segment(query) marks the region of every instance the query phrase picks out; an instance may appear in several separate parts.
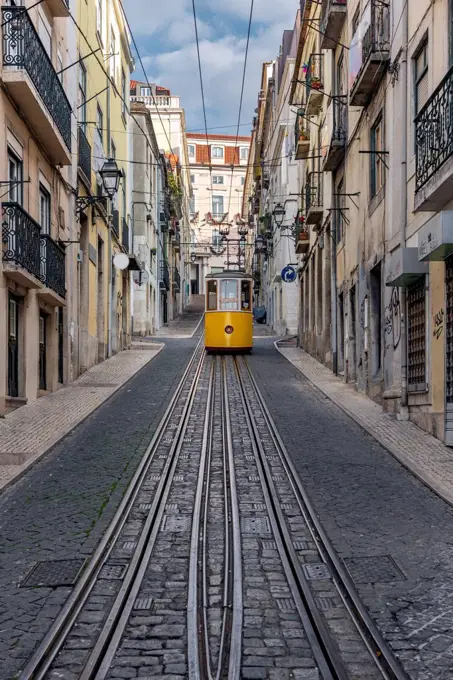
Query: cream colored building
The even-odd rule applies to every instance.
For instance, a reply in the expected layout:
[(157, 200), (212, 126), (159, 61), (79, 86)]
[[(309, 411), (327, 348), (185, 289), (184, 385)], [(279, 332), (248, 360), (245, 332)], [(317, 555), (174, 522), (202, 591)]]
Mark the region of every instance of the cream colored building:
[[(243, 265), (248, 254), (249, 245), (241, 247), (238, 242), (241, 237), (237, 229), (242, 229), (242, 202), (249, 155), (251, 138), (246, 136), (208, 134), (208, 140), (204, 134), (187, 133), (189, 163), (193, 198), (190, 205), (192, 254), (191, 271), (191, 289), (193, 293), (203, 293), (204, 279), (208, 273), (223, 271), (228, 262), (230, 267)], [(228, 237), (232, 242), (229, 246), (222, 242), (222, 231), (229, 229)]]
[(76, 149), (76, 127), (72, 112), (75, 108), (75, 90), (71, 72), (61, 70), (76, 59), (67, 3), (63, 0), (47, 0), (38, 4), (28, 0), (23, 7), (11, 2), (2, 7), (2, 40), (0, 108), (0, 182), (2, 189), (2, 254), (0, 266), (0, 414), (57, 388), (67, 380), (68, 372), (66, 303), (68, 258), (62, 241), (70, 240), (72, 233), (74, 203), (72, 195), (75, 179), (71, 169), (72, 155)]

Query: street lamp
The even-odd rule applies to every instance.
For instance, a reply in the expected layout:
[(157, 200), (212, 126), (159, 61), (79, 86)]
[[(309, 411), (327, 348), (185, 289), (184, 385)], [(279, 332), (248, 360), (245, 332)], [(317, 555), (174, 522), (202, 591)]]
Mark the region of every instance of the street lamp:
[(258, 235), (255, 240), (255, 251), (258, 253), (264, 253), (266, 249), (266, 242), (264, 238), (260, 235)]
[(239, 236), (244, 237), (248, 234), (248, 226), (245, 224), (241, 224), (238, 228), (238, 232)]
[(275, 207), (273, 213), (272, 213), (277, 225), (277, 226), (281, 226), (285, 217), (286, 210), (285, 209), (279, 202)]
[(230, 232), (230, 228), (229, 225), (223, 225), (219, 227), (219, 231), (220, 235), (224, 237), (228, 236)]
[[(120, 180), (123, 175), (122, 171), (119, 169), (115, 159), (109, 158), (98, 172), (101, 177), (104, 190), (108, 198), (113, 199), (117, 192), (118, 192)], [(95, 196), (76, 196), (76, 214), (79, 214), (84, 211), (87, 207), (103, 200), (103, 197)]]

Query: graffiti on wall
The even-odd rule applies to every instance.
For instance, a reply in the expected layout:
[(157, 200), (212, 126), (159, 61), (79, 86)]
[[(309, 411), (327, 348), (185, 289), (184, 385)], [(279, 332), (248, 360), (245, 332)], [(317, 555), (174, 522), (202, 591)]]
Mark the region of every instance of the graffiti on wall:
[(395, 287), (392, 292), (391, 298), (389, 303), (385, 309), (384, 318), (384, 332), (386, 336), (391, 336), (394, 350), (396, 350), (399, 345), (401, 338), (401, 333), (402, 325), (399, 289)]
[(433, 317), (433, 336), (437, 339), (439, 339), (443, 332), (444, 328), (444, 318), (445, 314), (443, 309), (440, 309)]

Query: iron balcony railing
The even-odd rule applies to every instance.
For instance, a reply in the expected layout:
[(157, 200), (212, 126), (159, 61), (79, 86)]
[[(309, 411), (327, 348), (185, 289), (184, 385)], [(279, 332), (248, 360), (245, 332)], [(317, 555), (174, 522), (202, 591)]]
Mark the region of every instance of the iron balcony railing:
[(176, 289), (180, 290), (181, 288), (181, 279), (180, 274), (177, 267), (174, 267), (173, 272), (173, 282), (174, 284)]
[(313, 208), (322, 208), (323, 202), (323, 172), (309, 172), (307, 174), (305, 190), (305, 201), (306, 215)]
[(416, 133), (416, 192), (437, 172), (447, 159), (453, 155), (453, 67), (452, 67), (428, 100), (415, 119)]
[(18, 203), (10, 202), (4, 202), (2, 205), (2, 242), (3, 248), (2, 258), (3, 262), (15, 264), (23, 268), (38, 279), (41, 279), (41, 254), (40, 249), (41, 227)]
[(68, 149), (71, 150), (71, 106), (49, 56), (25, 8), (20, 6), (16, 7), (2, 7), (3, 47), (3, 66), (25, 70), (33, 83), (62, 137)]
[(41, 226), (17, 203), (5, 201), (2, 205), (2, 242), (3, 248), (2, 257), (3, 263), (12, 263), (23, 268), (46, 286), (52, 289), (59, 295), (64, 298), (66, 293), (65, 284), (65, 251), (49, 235), (41, 233)]
[(112, 217), (112, 230), (118, 238), (120, 233), (119, 228), (120, 219), (119, 218), (119, 211), (117, 210), (113, 210)]
[(80, 126), (78, 132), (78, 166), (83, 172), (88, 180), (91, 182), (91, 147), (83, 130)]
[(123, 217), (122, 222), (122, 244), (126, 251), (129, 252), (130, 246), (130, 233), (129, 226), (126, 220)]
[(347, 136), (348, 110), (346, 100), (341, 98), (342, 99), (334, 99), (333, 104), (333, 124), (332, 141), (336, 141), (345, 143)]
[(160, 281), (164, 286), (167, 290), (171, 289), (170, 288), (170, 276), (168, 263), (165, 261), (161, 261), (160, 268)]
[(309, 59), (307, 66), (306, 77), (306, 100), (307, 102), (310, 95), (313, 90), (324, 90), (323, 77), (323, 54), (312, 54)]
[(382, 2), (382, 0), (371, 0), (371, 20), (368, 28), (364, 35), (362, 42), (362, 67), (373, 52), (384, 52), (389, 50), (390, 46), (390, 4)]
[(66, 294), (65, 281), (65, 250), (60, 246), (46, 233), (41, 236), (41, 280), (45, 285), (53, 290), (64, 299)]

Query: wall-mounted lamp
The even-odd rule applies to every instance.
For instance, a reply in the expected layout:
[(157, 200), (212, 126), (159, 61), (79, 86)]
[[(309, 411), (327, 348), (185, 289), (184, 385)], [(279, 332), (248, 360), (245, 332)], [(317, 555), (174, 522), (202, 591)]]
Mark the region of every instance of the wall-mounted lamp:
[[(111, 199), (115, 196), (118, 191), (120, 181), (123, 174), (114, 159), (108, 159), (103, 165), (99, 172), (102, 180), (103, 188), (107, 197)], [(85, 210), (88, 206), (93, 205), (104, 200), (106, 197), (92, 196), (85, 197), (81, 196), (76, 196), (76, 214), (79, 214)]]

